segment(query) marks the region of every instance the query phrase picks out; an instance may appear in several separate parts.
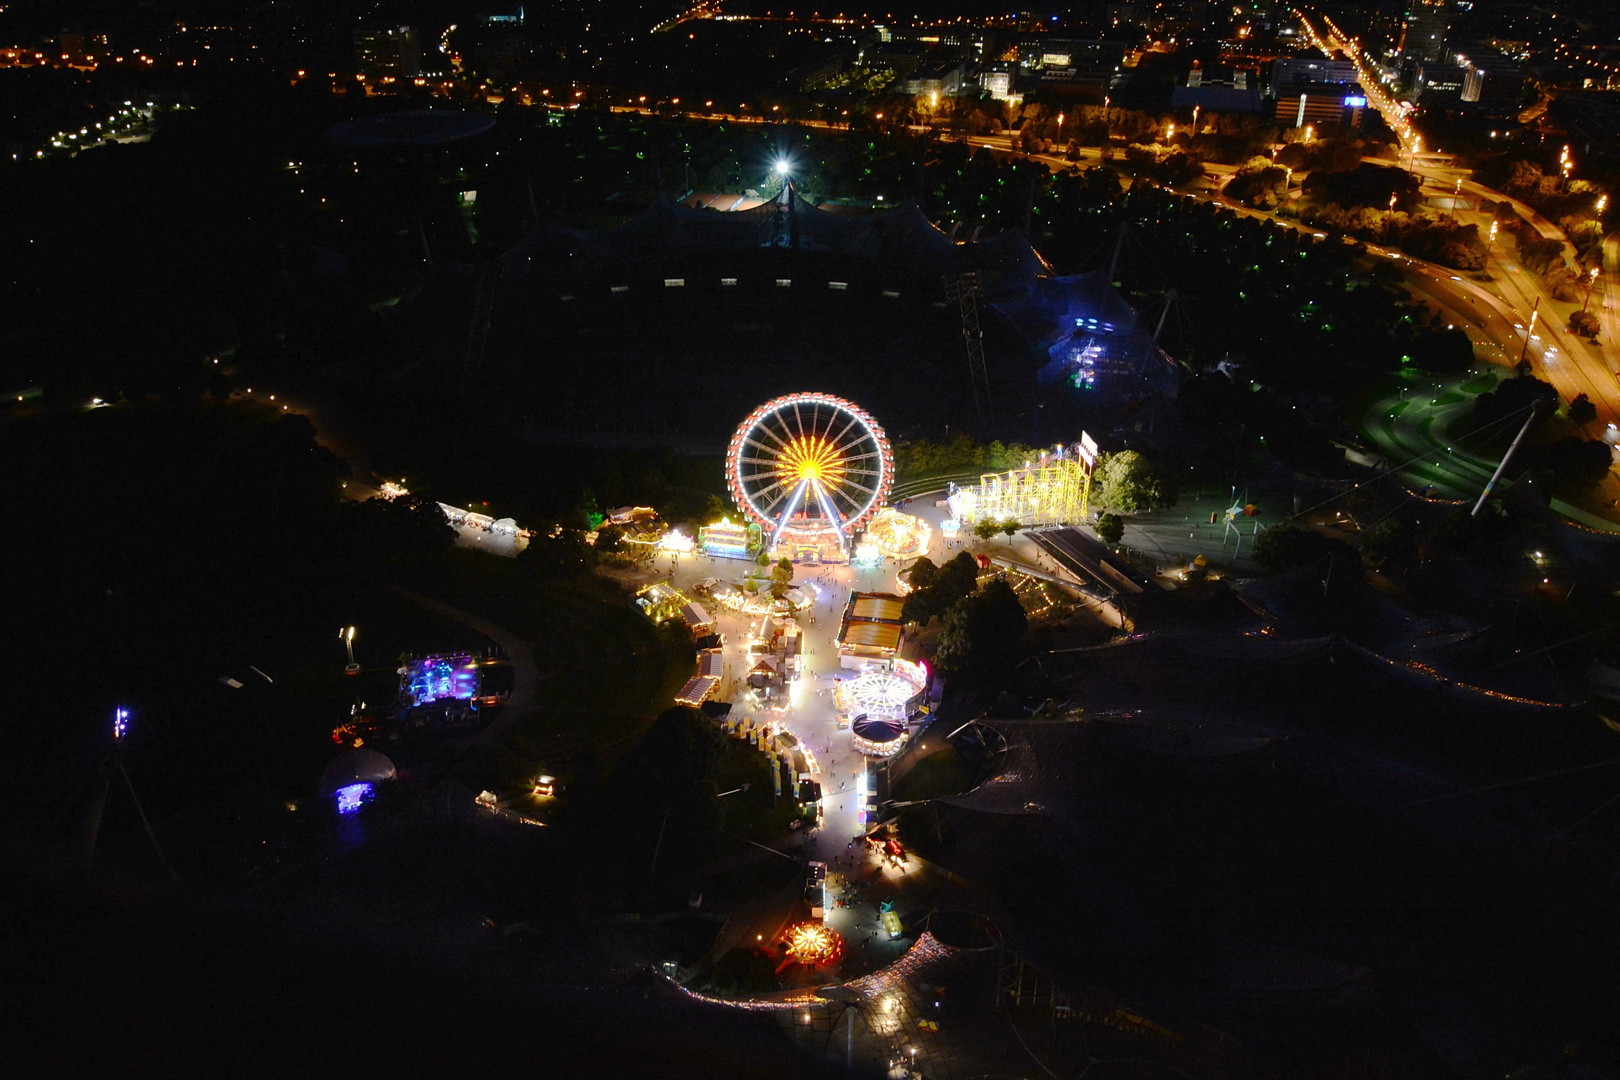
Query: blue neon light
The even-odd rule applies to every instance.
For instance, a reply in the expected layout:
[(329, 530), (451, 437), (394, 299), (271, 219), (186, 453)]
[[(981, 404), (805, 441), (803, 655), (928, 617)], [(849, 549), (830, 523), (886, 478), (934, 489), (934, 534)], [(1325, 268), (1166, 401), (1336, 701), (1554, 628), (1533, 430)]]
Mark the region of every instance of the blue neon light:
[(1346, 107), (1365, 107), (1367, 104), (1367, 98), (1363, 96), (1348, 96), (1343, 99), (1343, 105)]
[(846, 539), (843, 532), (840, 521), (829, 504), (825, 491), (819, 481), (811, 480), (824, 514), (832, 523), (841, 543)]
[(787, 507), (779, 519), (773, 537), (773, 548), (780, 540), (780, 536), (798, 503), (809, 482), (808, 477), (799, 483), (790, 497)]
[(335, 794), (337, 813), (346, 815), (355, 813), (374, 798), (374, 788), (370, 782), (360, 782), (338, 789)]

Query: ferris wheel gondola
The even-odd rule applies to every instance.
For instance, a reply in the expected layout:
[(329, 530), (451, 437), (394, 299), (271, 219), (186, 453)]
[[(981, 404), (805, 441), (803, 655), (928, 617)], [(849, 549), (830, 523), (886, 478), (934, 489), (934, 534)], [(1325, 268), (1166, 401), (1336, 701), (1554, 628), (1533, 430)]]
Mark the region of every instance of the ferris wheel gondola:
[(842, 398), (817, 392), (782, 396), (759, 407), (739, 426), (729, 445), (726, 468), (727, 484), (737, 505), (765, 530), (771, 548), (833, 541), (846, 552), (851, 538), (884, 505), (893, 482), (894, 458), (883, 429), (863, 409)]

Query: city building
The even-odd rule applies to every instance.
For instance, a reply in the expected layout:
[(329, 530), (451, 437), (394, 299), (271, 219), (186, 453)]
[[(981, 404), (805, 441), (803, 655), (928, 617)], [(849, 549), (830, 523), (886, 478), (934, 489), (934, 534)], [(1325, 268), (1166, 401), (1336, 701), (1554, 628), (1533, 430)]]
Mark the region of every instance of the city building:
[(808, 92), (821, 88), (834, 79), (842, 72), (842, 58), (836, 53), (829, 54), (801, 65), (789, 72), (784, 81), (796, 84), (801, 92)]
[(1368, 109), (1368, 102), (1358, 84), (1327, 83), (1323, 84), (1298, 84), (1276, 95), (1274, 124), (1282, 128), (1314, 127), (1319, 131), (1330, 129), (1354, 130), (1360, 127)]
[(1458, 65), (1439, 62), (1420, 64), (1413, 85), (1413, 95), (1426, 104), (1444, 101), (1461, 100), (1467, 76), (1465, 69)]
[(1313, 56), (1289, 56), (1276, 59), (1272, 64), (1270, 88), (1274, 94), (1280, 94), (1302, 84), (1355, 84), (1359, 77), (1355, 64), (1348, 60), (1335, 60)]
[(1408, 10), (1399, 52), (1404, 63), (1434, 63), (1444, 55), (1450, 19), (1450, 5), (1448, 0), (1414, 0)]
[(1049, 91), (1063, 92), (1093, 98), (1100, 104), (1121, 71), (1126, 53), (1126, 45), (1114, 41), (1055, 38), (1044, 35), (1024, 35), (1019, 38), (1017, 48), (1021, 84)]
[(1234, 69), (1206, 73), (1196, 62), (1184, 84), (1176, 86), (1172, 93), (1171, 106), (1178, 109), (1197, 108), (1206, 113), (1257, 114), (1262, 111), (1264, 103), (1254, 73), (1243, 69)]
[(905, 92), (920, 97), (953, 97), (961, 91), (964, 80), (963, 64), (959, 63), (930, 64), (919, 68), (905, 81)]
[(1574, 91), (1560, 94), (1551, 103), (1549, 111), (1553, 118), (1568, 131), (1570, 144), (1583, 156), (1590, 155), (1620, 158), (1620, 97), (1611, 92)]
[(1003, 101), (1018, 100), (1018, 95), (1015, 88), (1017, 64), (1010, 61), (994, 61), (984, 66), (979, 73), (980, 88), (994, 100)]
[(422, 72), (422, 53), (417, 31), (409, 27), (357, 30), (354, 35), (357, 69), (360, 74), (368, 76), (414, 77)]
[(1458, 65), (1464, 71), (1464, 83), (1460, 97), (1463, 102), (1475, 104), (1481, 112), (1506, 114), (1517, 111), (1524, 95), (1525, 79), (1523, 66), (1493, 49), (1475, 46), (1455, 53)]

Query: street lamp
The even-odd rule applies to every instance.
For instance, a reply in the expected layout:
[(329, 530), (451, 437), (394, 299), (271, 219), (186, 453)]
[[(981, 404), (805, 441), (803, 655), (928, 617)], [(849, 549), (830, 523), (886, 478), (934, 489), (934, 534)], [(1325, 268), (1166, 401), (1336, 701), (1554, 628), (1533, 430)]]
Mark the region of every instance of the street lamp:
[(1529, 342), (1533, 333), (1534, 326), (1538, 315), (1540, 295), (1535, 300), (1528, 324), (1525, 330), (1525, 336), (1520, 358), (1518, 364), (1521, 368), (1526, 364), (1526, 360)]
[(1590, 300), (1592, 291), (1596, 279), (1599, 275), (1600, 271), (1600, 267), (1593, 267), (1588, 274), (1588, 287), (1582, 309), (1586, 313)]
[(345, 670), (346, 674), (357, 674), (360, 670), (360, 666), (355, 662), (352, 645), (356, 632), (356, 627), (352, 626), (340, 628), (339, 636), (346, 646), (348, 661)]

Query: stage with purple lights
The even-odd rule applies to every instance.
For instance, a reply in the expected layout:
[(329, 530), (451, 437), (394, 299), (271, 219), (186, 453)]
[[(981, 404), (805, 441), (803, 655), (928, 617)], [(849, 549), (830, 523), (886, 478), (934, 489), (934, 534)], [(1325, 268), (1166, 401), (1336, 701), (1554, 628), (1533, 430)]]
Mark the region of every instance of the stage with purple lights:
[(478, 665), (470, 654), (421, 657), (410, 662), (401, 670), (402, 696), (408, 707), (413, 708), (448, 700), (471, 701), (477, 693), (479, 685)]

